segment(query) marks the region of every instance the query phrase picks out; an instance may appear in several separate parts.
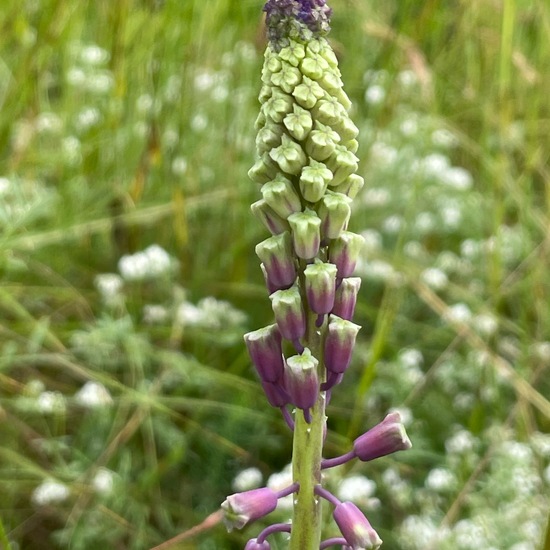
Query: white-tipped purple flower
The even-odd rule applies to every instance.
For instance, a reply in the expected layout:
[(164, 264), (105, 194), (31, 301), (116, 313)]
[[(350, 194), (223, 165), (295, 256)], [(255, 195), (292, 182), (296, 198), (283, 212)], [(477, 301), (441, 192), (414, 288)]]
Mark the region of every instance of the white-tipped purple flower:
[(307, 414), (315, 404), (319, 395), (319, 379), (317, 369), (319, 361), (312, 356), (309, 349), (305, 348), (302, 354), (293, 356), (286, 360), (285, 373), (285, 387), (290, 397), (292, 404), (301, 409)]
[(340, 285), (336, 291), (334, 306), (332, 310), (333, 314), (343, 319), (352, 321), (355, 309), (358, 294), (361, 284), (361, 279), (358, 277), (347, 277), (342, 280)]
[(289, 215), (296, 212), (300, 212), (302, 208), (300, 198), (289, 179), (283, 176), (279, 173), (273, 180), (269, 181), (262, 186), (261, 190), (263, 198), (268, 205), (280, 216), (284, 219), (287, 219)]
[(309, 307), (312, 311), (320, 315), (330, 313), (333, 308), (335, 300), (337, 267), (333, 264), (320, 262), (322, 261), (316, 259), (315, 263), (308, 265), (304, 270), (306, 294)]
[(351, 214), (351, 209), (350, 205), (352, 201), (348, 196), (338, 193), (327, 191), (321, 201), (318, 213), (322, 221), (321, 232), (324, 239), (337, 239), (346, 230)]
[(298, 212), (289, 216), (288, 221), (292, 230), (292, 238), (294, 250), (298, 257), (306, 260), (314, 258), (318, 254), (320, 246), (320, 234), (321, 220), (314, 211), (307, 209), (303, 212)]
[(325, 343), (324, 354), (325, 364), (328, 372), (338, 374), (345, 372), (350, 363), (357, 334), (361, 327), (353, 322), (342, 319), (334, 315), (330, 315)]
[(282, 336), (296, 345), (299, 341), (305, 335), (306, 327), (306, 318), (299, 289), (296, 285), (286, 290), (279, 290), (271, 295), (272, 307), (279, 330)]
[(272, 235), (277, 235), (289, 230), (289, 226), (286, 220), (280, 216), (267, 204), (265, 200), (261, 199), (251, 205), (251, 210), (254, 215), (266, 228)]
[(282, 377), (284, 366), (281, 343), (282, 339), (277, 325), (273, 324), (244, 335), (244, 339), (252, 361), (262, 381), (275, 382)]
[(278, 289), (287, 288), (293, 284), (297, 276), (290, 234), (289, 232), (285, 232), (278, 235), (273, 236), (263, 241), (257, 245), (255, 251), (263, 264), (270, 283)]
[(333, 517), (349, 546), (354, 550), (376, 550), (381, 546), (382, 541), (367, 519), (357, 506), (351, 502), (342, 502), (336, 506), (333, 513)]
[(270, 513), (276, 508), (278, 500), (278, 493), (270, 489), (266, 487), (229, 495), (221, 506), (224, 512), (224, 523), (228, 531), (235, 529), (240, 529), (249, 523)]
[(349, 231), (345, 231), (340, 234), (338, 238), (332, 241), (329, 246), (329, 261), (337, 266), (338, 270), (338, 277), (343, 278), (352, 276), (362, 251), (364, 244), (364, 237)]
[(362, 461), (368, 461), (400, 451), (410, 449), (412, 445), (407, 435), (398, 411), (387, 415), (382, 422), (375, 426), (359, 437), (354, 442), (353, 447), (355, 455)]

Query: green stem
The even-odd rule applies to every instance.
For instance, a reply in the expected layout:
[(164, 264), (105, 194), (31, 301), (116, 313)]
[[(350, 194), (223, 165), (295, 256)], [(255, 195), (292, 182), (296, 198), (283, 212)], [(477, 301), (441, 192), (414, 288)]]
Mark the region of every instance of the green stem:
[[(322, 510), (321, 501), (314, 493), (315, 486), (321, 483), (321, 465), (325, 420), (325, 397), (323, 392), (319, 397), (315, 406), (312, 411), (312, 419), (310, 424), (306, 423), (302, 410), (296, 412), (292, 460), (294, 481), (299, 483), (300, 487), (295, 501), (289, 550), (318, 550), (321, 538), (321, 514)], [(305, 344), (319, 361), (320, 372), (324, 372), (324, 365), (322, 360), (321, 345), (322, 338), (320, 332), (315, 326), (316, 315), (309, 313), (308, 318), (308, 336)]]

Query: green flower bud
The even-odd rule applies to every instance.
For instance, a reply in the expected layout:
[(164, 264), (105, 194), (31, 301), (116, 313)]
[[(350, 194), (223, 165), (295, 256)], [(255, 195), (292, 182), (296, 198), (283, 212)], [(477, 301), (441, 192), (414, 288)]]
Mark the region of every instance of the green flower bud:
[(329, 69), (322, 74), (321, 78), (317, 80), (317, 81), (321, 88), (330, 94), (335, 96), (347, 111), (351, 105), (350, 101), (348, 106), (347, 104), (341, 101), (339, 93), (343, 86), (343, 82), (338, 73), (333, 70)]
[(338, 132), (340, 136), (342, 141), (345, 142), (354, 139), (358, 136), (359, 132), (358, 128), (352, 121), (346, 112), (345, 116), (343, 116), (333, 125), (334, 129)]
[(292, 213), (301, 211), (302, 207), (300, 198), (291, 181), (278, 173), (274, 179), (264, 184), (261, 189), (263, 198), (268, 205), (280, 216), (285, 220)]
[(332, 171), (333, 175), (332, 185), (337, 185), (345, 180), (348, 176), (357, 171), (358, 167), (358, 159), (356, 155), (342, 146), (336, 146), (334, 152), (326, 161), (327, 167)]
[(280, 71), (282, 67), (282, 61), (275, 55), (271, 55), (266, 58), (262, 71), (262, 82), (267, 85), (271, 84), (272, 80), (272, 76)]
[(349, 197), (340, 193), (336, 193), (328, 191), (322, 199), (318, 212), (318, 214), (322, 221), (322, 232), (323, 238), (330, 239), (337, 239), (347, 227), (351, 213), (350, 205), (352, 201)]
[(333, 90), (335, 96), (345, 109), (347, 111), (349, 111), (352, 105), (351, 101), (347, 95), (342, 88), (342, 83), (341, 79), (338, 78), (340, 85), (336, 88)]
[(347, 113), (336, 99), (326, 94), (324, 99), (319, 100), (312, 110), (312, 113), (316, 121), (318, 121), (326, 125), (333, 126), (338, 132), (338, 125), (343, 117), (347, 117)]
[(295, 175), (299, 174), (302, 168), (307, 163), (307, 158), (300, 145), (284, 134), (282, 137), (282, 142), (280, 146), (270, 151), (269, 155), (279, 166), (281, 170), (282, 170), (288, 174)]
[(261, 104), (265, 103), (272, 95), (272, 87), (268, 85), (263, 85), (260, 91), (258, 98)]
[(272, 120), (277, 123), (281, 123), (284, 118), (292, 109), (294, 102), (293, 98), (291, 96), (277, 90), (273, 90), (272, 97), (263, 104), (262, 109), (266, 118)]
[(323, 161), (328, 158), (334, 153), (336, 146), (340, 141), (340, 136), (333, 130), (330, 127), (319, 122), (315, 122), (315, 129), (311, 131), (306, 140), (305, 149), (309, 156), (313, 157), (316, 161)]
[(255, 163), (248, 172), (249, 178), (256, 183), (264, 183), (273, 179), (277, 175), (278, 171), (276, 165), (266, 152), (255, 162)]
[(256, 139), (256, 146), (258, 154), (261, 155), (280, 145), (283, 132), (283, 130), (280, 125), (270, 122), (258, 131)]
[(320, 39), (319, 43), (321, 47), (319, 52), (321, 56), (325, 59), (331, 68), (338, 68), (338, 60), (332, 48), (326, 39)]
[(359, 147), (359, 143), (356, 139), (352, 139), (343, 143), (342, 144), (346, 149), (355, 154), (357, 151)]
[(302, 61), (300, 67), (302, 74), (314, 80), (320, 79), (323, 75), (325, 71), (329, 70), (329, 66), (327, 62), (324, 58), (317, 54), (311, 54), (309, 48), (308, 49), (306, 56)]
[(285, 61), (286, 61), (295, 67), (299, 65), (301, 60), (305, 57), (305, 49), (303, 45), (291, 39), (289, 45), (281, 49), (279, 53), (279, 57)]
[(364, 185), (364, 179), (360, 176), (356, 174), (350, 174), (344, 181), (338, 185), (332, 188), (333, 191), (346, 195), (352, 199), (354, 199), (357, 195)]
[(280, 88), (287, 93), (291, 93), (297, 85), (301, 82), (302, 76), (299, 70), (288, 63), (283, 62), (281, 71), (276, 73), (271, 76), (271, 84)]
[(266, 124), (267, 120), (266, 115), (263, 108), (262, 108), (259, 113), (255, 121), (254, 126), (256, 130), (260, 130)]
[(292, 94), (295, 98), (299, 105), (307, 109), (311, 109), (317, 102), (317, 101), (323, 97), (325, 93), (319, 84), (306, 76), (304, 76), (301, 83), (294, 90)]
[(333, 177), (332, 172), (328, 170), (325, 164), (316, 161), (310, 158), (309, 166), (304, 167), (301, 173), (299, 182), (301, 193), (305, 200), (315, 203), (319, 201), (323, 196)]
[(312, 259), (318, 254), (320, 246), (320, 234), (321, 220), (314, 211), (307, 209), (303, 212), (298, 212), (293, 214), (288, 217), (288, 222), (292, 230), (292, 237), (295, 254), (300, 258), (306, 260)]
[(289, 230), (289, 226), (286, 220), (280, 216), (268, 205), (264, 199), (260, 199), (251, 205), (251, 210), (254, 215), (268, 230), (273, 235), (277, 235)]
[(310, 112), (296, 104), (294, 104), (292, 113), (290, 113), (284, 118), (283, 123), (292, 137), (299, 141), (303, 141), (313, 127), (313, 121)]

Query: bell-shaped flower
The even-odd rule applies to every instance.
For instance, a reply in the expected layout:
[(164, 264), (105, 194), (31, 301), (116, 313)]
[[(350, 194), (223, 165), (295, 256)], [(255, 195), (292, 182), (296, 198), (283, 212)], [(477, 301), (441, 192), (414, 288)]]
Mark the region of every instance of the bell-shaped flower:
[(351, 214), (351, 209), (350, 205), (352, 201), (348, 196), (338, 193), (328, 191), (322, 198), (318, 211), (318, 214), (322, 221), (321, 232), (323, 238), (330, 239), (337, 239), (347, 227)]
[(276, 408), (280, 408), (290, 403), (290, 398), (284, 387), (282, 386), (280, 382), (271, 382), (261, 381), (261, 384), (267, 399), (270, 405)]
[(412, 445), (410, 440), (407, 435), (400, 416), (398, 412), (394, 412), (387, 415), (382, 422), (372, 428), (355, 440), (353, 446), (354, 453), (361, 461), (369, 461), (399, 451), (410, 449)]
[(268, 205), (264, 199), (260, 199), (251, 205), (251, 210), (254, 215), (266, 228), (272, 235), (277, 235), (289, 230), (289, 226), (286, 220), (280, 216)]
[(268, 238), (257, 245), (255, 249), (256, 253), (262, 262), (267, 274), (270, 283), (279, 289), (283, 288), (287, 288), (293, 284), (297, 276), (294, 256), (292, 246), (291, 237), (289, 232), (285, 232)]
[(307, 209), (305, 211), (292, 214), (288, 218), (288, 222), (292, 230), (292, 240), (295, 254), (300, 258), (307, 260), (316, 257), (319, 251), (320, 245), (320, 234), (321, 220), (314, 211)]
[(272, 303), (272, 307), (279, 330), (282, 336), (288, 340), (296, 344), (305, 335), (306, 327), (306, 319), (299, 288), (295, 285), (288, 289), (275, 292), (270, 296)]
[(341, 282), (336, 292), (332, 313), (340, 318), (351, 321), (353, 318), (358, 294), (361, 284), (361, 279), (358, 277), (345, 277)]
[(281, 334), (276, 323), (248, 333), (243, 336), (252, 361), (262, 381), (275, 382), (283, 377), (284, 366), (281, 341), (282, 342)]
[(301, 172), (302, 168), (307, 162), (307, 158), (301, 146), (285, 134), (282, 134), (282, 141), (280, 146), (270, 151), (269, 155), (273, 161), (275, 161), (282, 171), (291, 175), (297, 175)]
[(332, 311), (335, 301), (337, 269), (335, 265), (330, 263), (324, 263), (318, 260), (314, 264), (310, 264), (304, 269), (305, 283), (305, 287), (309, 308), (314, 312), (321, 315), (329, 313)]
[(307, 411), (314, 406), (319, 395), (319, 379), (317, 369), (319, 361), (312, 356), (309, 349), (305, 348), (302, 354), (289, 357), (286, 361), (284, 380), (285, 380), (285, 387), (290, 397), (292, 403), (298, 408)]
[(277, 507), (278, 497), (278, 493), (270, 489), (266, 487), (229, 495), (221, 506), (224, 512), (224, 523), (228, 531), (235, 529), (240, 529), (247, 524), (272, 512)]
[(280, 216), (285, 220), (290, 214), (301, 211), (302, 206), (300, 198), (291, 181), (287, 178), (278, 173), (272, 180), (265, 183), (261, 188), (262, 196), (266, 203)]
[(272, 548), (267, 540), (265, 540), (262, 542), (257, 542), (257, 538), (253, 538), (248, 541), (244, 548), (244, 550), (269, 550)]
[(343, 278), (352, 276), (364, 245), (364, 237), (355, 233), (347, 231), (343, 231), (339, 236), (330, 243), (328, 253), (329, 261), (337, 266), (338, 270), (338, 277)]
[(367, 519), (358, 507), (351, 502), (341, 502), (335, 508), (333, 514), (334, 519), (347, 543), (353, 550), (376, 550), (381, 546), (382, 541)]
[(325, 165), (310, 158), (309, 165), (304, 167), (300, 175), (299, 185), (301, 193), (305, 200), (314, 203), (320, 201), (332, 179), (332, 173)]
[(269, 157), (268, 153), (263, 153), (248, 172), (249, 178), (256, 183), (264, 183), (269, 181), (277, 175), (278, 168), (274, 161)]
[(330, 315), (325, 342), (324, 353), (324, 359), (327, 370), (331, 373), (339, 374), (345, 372), (350, 363), (357, 334), (361, 327), (353, 322), (342, 319), (334, 315)]

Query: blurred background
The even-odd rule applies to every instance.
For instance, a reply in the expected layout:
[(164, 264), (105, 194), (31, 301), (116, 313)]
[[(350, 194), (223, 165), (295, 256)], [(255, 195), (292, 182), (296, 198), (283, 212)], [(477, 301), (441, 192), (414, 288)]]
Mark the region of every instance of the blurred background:
[[(287, 483), (292, 438), (278, 411), (269, 408), (244, 350), (242, 334), (272, 322), (270, 306), (253, 246), (268, 236), (248, 210), (260, 191), (246, 176), (255, 156), (254, 138), (264, 41), (261, 0), (3, 0), (0, 19), (0, 548), (15, 550), (149, 549), (202, 523), (230, 493), (260, 485)], [(360, 133), (360, 173), (367, 183), (354, 204), (353, 229), (366, 237), (365, 251), (357, 272), (364, 279), (355, 321), (363, 326), (351, 368), (331, 401), (326, 456), (346, 452), (354, 438), (381, 420), (390, 409), (401, 411), (414, 449), (367, 464), (353, 464), (327, 472), (327, 484), (338, 496), (358, 502), (390, 550), (536, 550), (550, 547), (547, 531), (550, 485), (550, 102), (550, 6), (543, 0), (386, 0), (331, 0), (334, 12), (331, 36)], [(262, 529), (261, 523), (228, 535), (220, 524), (200, 527), (172, 549), (239, 549)], [(287, 519), (291, 513), (285, 503), (270, 518)], [(286, 548), (285, 540), (274, 539), (273, 548)], [(327, 536), (336, 533), (327, 514)]]

